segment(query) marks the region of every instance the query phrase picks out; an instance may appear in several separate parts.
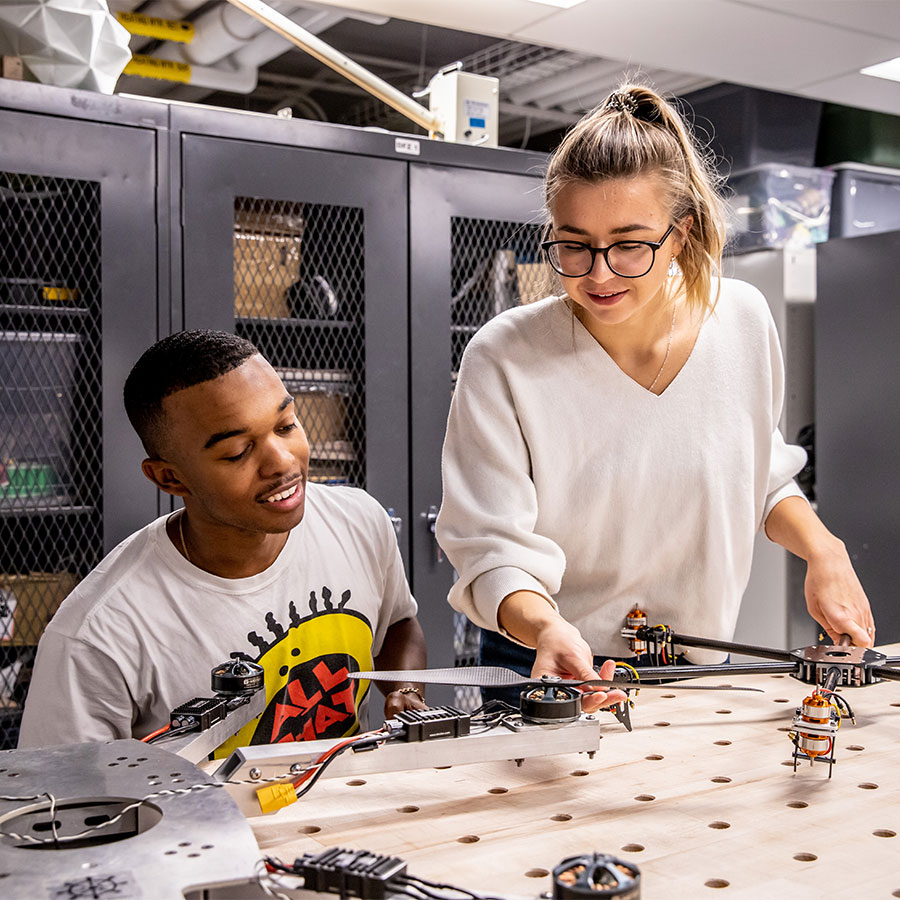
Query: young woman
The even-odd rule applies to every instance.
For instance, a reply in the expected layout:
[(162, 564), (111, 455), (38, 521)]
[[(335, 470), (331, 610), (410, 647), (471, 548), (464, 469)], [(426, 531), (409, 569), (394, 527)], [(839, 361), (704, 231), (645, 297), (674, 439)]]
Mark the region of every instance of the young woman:
[[(731, 639), (750, 570), (755, 534), (759, 531), (807, 561), (806, 598), (809, 612), (835, 638), (846, 632), (856, 645), (873, 645), (873, 616), (843, 544), (824, 527), (792, 479), (805, 462), (802, 449), (786, 444), (778, 429), (783, 397), (783, 365), (776, 330), (765, 300), (753, 286), (719, 277), (725, 223), (712, 172), (677, 111), (648, 87), (625, 86), (577, 124), (553, 155), (544, 181), (549, 233), (542, 247), (564, 293), (501, 314), (482, 328), (469, 344), (460, 368), (443, 454), (444, 493), (436, 537), (459, 574), (449, 602), (483, 628), (482, 662), (586, 679), (598, 658), (628, 658), (628, 645), (619, 635), (626, 615), (636, 604), (679, 632)], [(710, 653), (690, 648), (687, 661), (707, 661)], [(616, 699), (598, 694), (586, 708)]]

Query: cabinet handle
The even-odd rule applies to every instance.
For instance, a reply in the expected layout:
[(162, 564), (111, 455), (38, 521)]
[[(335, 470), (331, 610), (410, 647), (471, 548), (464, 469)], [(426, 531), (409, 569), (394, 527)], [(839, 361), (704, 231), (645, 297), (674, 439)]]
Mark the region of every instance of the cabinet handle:
[(438, 507), (434, 505), (430, 505), (427, 511), (419, 514), (424, 519), (427, 527), (432, 536), (434, 553), (433, 558), (435, 565), (443, 562), (444, 556), (435, 536), (436, 524), (438, 516)]
[(387, 511), (397, 539), (399, 541), (401, 536), (403, 520), (402, 517), (398, 516), (393, 508), (388, 508)]

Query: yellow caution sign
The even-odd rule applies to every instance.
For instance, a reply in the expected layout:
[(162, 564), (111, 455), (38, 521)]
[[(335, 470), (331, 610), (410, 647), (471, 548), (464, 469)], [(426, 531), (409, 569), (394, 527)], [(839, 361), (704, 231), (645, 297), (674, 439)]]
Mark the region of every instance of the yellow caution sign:
[(189, 43), (193, 40), (195, 30), (193, 23), (181, 20), (176, 20), (147, 16), (132, 12), (116, 12), (116, 19), (132, 34), (155, 39)]
[(123, 74), (134, 75), (141, 77), (185, 83), (189, 83), (191, 79), (191, 66), (186, 63), (173, 61), (139, 54), (134, 54), (123, 70)]

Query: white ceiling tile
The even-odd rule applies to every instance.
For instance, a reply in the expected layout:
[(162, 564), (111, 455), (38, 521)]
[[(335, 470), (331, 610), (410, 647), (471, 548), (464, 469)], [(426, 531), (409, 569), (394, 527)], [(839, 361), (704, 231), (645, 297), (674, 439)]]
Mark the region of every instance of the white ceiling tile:
[(858, 74), (851, 74), (808, 85), (796, 92), (816, 99), (825, 99), (834, 103), (900, 115), (900, 83)]
[(777, 90), (794, 90), (800, 85), (852, 72), (864, 65), (889, 57), (898, 47), (895, 42), (788, 15), (770, 9), (727, 0), (644, 0), (639, 4), (630, 3), (587, 4), (567, 10), (538, 26), (519, 29), (513, 37), (529, 42), (544, 42), (629, 63), (648, 65)]
[(783, 12), (799, 17), (803, 17), (884, 38), (900, 41), (900, 4), (895, 0), (742, 0), (742, 2)]
[(462, 30), (549, 46), (618, 61), (622, 72), (662, 69), (683, 74), (686, 81), (721, 80), (779, 91), (800, 93), (835, 102), (896, 112), (899, 89), (889, 84), (873, 86), (853, 74), (863, 67), (900, 55), (900, 0), (590, 0), (569, 10), (556, 10), (523, 0), (330, 0), (333, 4)]

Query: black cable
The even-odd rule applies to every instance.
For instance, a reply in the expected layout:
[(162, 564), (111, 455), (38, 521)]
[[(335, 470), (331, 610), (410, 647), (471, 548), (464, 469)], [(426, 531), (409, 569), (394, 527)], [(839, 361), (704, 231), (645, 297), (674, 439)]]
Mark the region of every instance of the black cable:
[(296, 795), (298, 799), (304, 796), (314, 785), (328, 766), (348, 749), (360, 747), (369, 742), (378, 743), (388, 739), (392, 736), (389, 732), (382, 735), (368, 735), (362, 736), (352, 743), (349, 743), (335, 752), (327, 759), (321, 763), (315, 773), (306, 785), (297, 791)]
[(453, 885), (433, 882), (418, 876), (407, 874), (396, 880), (421, 892), (433, 900), (449, 900), (427, 889), (437, 890), (450, 891), (461, 894), (474, 900), (502, 900), (494, 896), (477, 893), (470, 890)]
[(274, 857), (267, 856), (262, 858), (267, 865), (285, 874), (297, 874), (293, 866), (289, 866)]
[(173, 737), (193, 731), (197, 731), (199, 734), (199, 723), (194, 724), (177, 728), (171, 728), (148, 741), (145, 743), (152, 744)]

